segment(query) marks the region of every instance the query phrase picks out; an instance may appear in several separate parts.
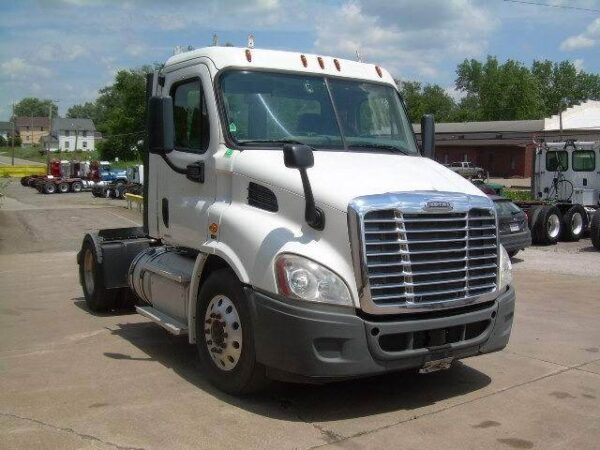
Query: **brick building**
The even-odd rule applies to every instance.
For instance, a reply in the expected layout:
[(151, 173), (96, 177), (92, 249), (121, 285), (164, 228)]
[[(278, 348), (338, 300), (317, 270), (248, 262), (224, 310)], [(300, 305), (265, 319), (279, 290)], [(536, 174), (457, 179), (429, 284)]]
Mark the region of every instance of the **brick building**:
[[(436, 161), (446, 164), (458, 161), (469, 161), (485, 169), (491, 177), (531, 177), (533, 170), (533, 161), (536, 142), (543, 140), (550, 142), (569, 139), (584, 140), (600, 140), (600, 101), (589, 101), (568, 109), (562, 115), (562, 132), (560, 124), (561, 119), (558, 115), (539, 120), (446, 123), (436, 123)], [(419, 138), (420, 125), (413, 125)]]

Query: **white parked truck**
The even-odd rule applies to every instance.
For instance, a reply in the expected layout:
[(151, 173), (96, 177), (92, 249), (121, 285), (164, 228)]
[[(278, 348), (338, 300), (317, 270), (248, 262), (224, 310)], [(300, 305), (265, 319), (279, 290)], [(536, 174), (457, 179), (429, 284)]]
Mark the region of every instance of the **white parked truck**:
[(324, 382), (414, 368), (425, 372), (449, 367), (453, 360), (504, 349), (511, 331), (515, 299), (509, 257), (498, 241), (497, 217), (492, 200), (469, 182), (431, 159), (434, 151), (434, 117), (422, 118), (423, 141), (420, 149), (392, 76), (377, 65), (315, 55), (245, 48), (209, 47), (172, 56), (148, 81), (148, 149), (144, 164), (144, 228), (107, 229), (85, 235), (78, 257), (81, 284), (90, 310), (110, 310), (138, 298), (137, 311), (176, 335), (185, 334), (197, 348), (205, 376), (219, 388), (232, 394), (256, 390), (268, 378), (304, 382)]
[(534, 244), (553, 244), (560, 240), (571, 241), (578, 241), (589, 231), (594, 242), (600, 241), (598, 226), (598, 219), (594, 222), (593, 217), (600, 207), (600, 142), (567, 140), (562, 142), (540, 142), (536, 149), (534, 163), (534, 175), (532, 179), (532, 196), (535, 200), (516, 202), (519, 206), (527, 212)]

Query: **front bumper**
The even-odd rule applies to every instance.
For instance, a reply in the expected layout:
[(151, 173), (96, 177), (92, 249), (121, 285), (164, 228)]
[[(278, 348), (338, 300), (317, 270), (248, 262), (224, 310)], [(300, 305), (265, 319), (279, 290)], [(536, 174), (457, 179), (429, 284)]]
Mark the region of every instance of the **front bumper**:
[(383, 320), (364, 319), (356, 315), (353, 309), (348, 311), (326, 305), (300, 304), (277, 299), (256, 291), (248, 290), (252, 305), (257, 360), (266, 366), (270, 377), (288, 380), (320, 382), (378, 374), (391, 371), (421, 367), (427, 362), (450, 357), (457, 359), (500, 350), (508, 344), (514, 313), (515, 293), (511, 286), (491, 303), (454, 315), (449, 311), (442, 317)]
[(500, 241), (507, 251), (508, 252), (516, 251), (521, 250), (532, 245), (532, 239), (530, 229), (525, 230), (520, 232), (512, 233), (500, 234)]

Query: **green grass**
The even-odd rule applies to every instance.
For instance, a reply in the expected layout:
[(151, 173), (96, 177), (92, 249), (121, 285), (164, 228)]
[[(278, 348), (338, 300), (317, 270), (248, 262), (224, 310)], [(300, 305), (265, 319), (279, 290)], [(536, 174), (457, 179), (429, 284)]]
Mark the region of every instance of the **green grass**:
[[(44, 163), (47, 161), (47, 154), (41, 151), (39, 146), (35, 146), (31, 147), (14, 147), (15, 158)], [(97, 151), (88, 152), (80, 151), (73, 152), (54, 152), (50, 153), (50, 159), (86, 160), (100, 160), (101, 158)], [(134, 160), (132, 161), (127, 161), (111, 162), (111, 166), (118, 168), (124, 168), (138, 164), (142, 164), (142, 161)], [(0, 147), (0, 155), (10, 157), (12, 154), (12, 147)]]
[(504, 196), (509, 199), (513, 201), (525, 201), (532, 200), (531, 192), (529, 190), (511, 189), (505, 189), (504, 192)]

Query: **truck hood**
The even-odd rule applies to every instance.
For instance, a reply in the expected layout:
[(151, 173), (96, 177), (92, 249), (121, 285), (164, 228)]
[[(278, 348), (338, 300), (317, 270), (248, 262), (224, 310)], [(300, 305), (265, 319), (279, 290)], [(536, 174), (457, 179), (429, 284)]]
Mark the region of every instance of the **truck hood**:
[[(467, 180), (436, 162), (423, 157), (376, 153), (358, 153), (331, 151), (314, 151), (314, 167), (307, 170), (316, 202), (325, 204), (345, 212), (351, 200), (359, 196), (414, 191), (435, 191), (458, 192), (478, 196), (486, 196), (481, 191)], [(259, 183), (272, 185), (299, 194), (304, 195), (299, 170), (285, 168), (282, 151), (272, 150), (245, 150), (236, 155), (233, 165), (233, 172), (253, 179)]]

